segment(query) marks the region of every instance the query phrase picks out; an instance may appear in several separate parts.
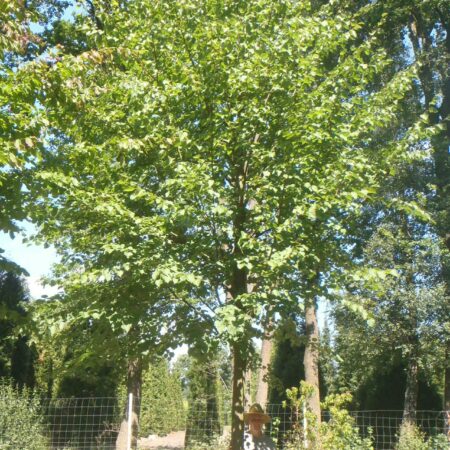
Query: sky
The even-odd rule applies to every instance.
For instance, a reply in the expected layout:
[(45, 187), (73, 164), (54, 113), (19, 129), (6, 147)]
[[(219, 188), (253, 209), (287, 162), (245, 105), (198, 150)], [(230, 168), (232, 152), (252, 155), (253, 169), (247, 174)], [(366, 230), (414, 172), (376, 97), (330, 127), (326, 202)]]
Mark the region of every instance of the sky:
[[(57, 291), (56, 287), (43, 286), (39, 278), (50, 274), (52, 264), (58, 261), (54, 248), (45, 248), (42, 246), (33, 245), (28, 243), (23, 243), (23, 237), (17, 234), (13, 240), (7, 233), (0, 232), (0, 248), (4, 250), (3, 256), (9, 259), (24, 268), (30, 275), (26, 279), (32, 297), (36, 299), (46, 295), (54, 295)], [(31, 234), (35, 228), (30, 224), (24, 222), (23, 226), (26, 232)]]

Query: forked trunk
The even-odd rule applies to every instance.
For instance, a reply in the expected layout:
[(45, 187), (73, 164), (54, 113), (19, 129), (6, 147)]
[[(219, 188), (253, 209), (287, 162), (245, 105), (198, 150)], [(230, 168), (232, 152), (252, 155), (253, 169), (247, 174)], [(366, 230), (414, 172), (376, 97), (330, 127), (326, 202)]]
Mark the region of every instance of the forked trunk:
[(418, 389), (418, 363), (416, 358), (411, 358), (408, 363), (405, 396), (403, 418), (403, 422), (412, 424), (415, 423), (417, 407)]
[(244, 404), (244, 390), (246, 363), (242, 351), (237, 344), (234, 344), (233, 349), (233, 372), (232, 395), (232, 424), (231, 435), (230, 450), (242, 450), (243, 446), (244, 424), (243, 420)]
[(304, 361), (305, 381), (313, 387), (313, 391), (312, 396), (308, 399), (307, 404), (308, 408), (314, 413), (317, 419), (317, 424), (320, 424), (321, 420), (320, 395), (319, 384), (319, 334), (317, 317), (316, 304), (315, 300), (311, 300), (306, 303), (305, 308), (306, 342), (304, 357)]
[[(131, 448), (135, 449), (137, 445), (139, 422), (140, 405), (142, 376), (142, 367), (140, 359), (135, 359), (128, 362), (127, 377), (127, 400), (123, 417), (116, 442), (116, 450), (127, 450), (128, 435), (130, 427), (128, 422), (131, 421)], [(129, 414), (129, 404), (130, 394), (132, 394), (132, 408), (131, 417)]]

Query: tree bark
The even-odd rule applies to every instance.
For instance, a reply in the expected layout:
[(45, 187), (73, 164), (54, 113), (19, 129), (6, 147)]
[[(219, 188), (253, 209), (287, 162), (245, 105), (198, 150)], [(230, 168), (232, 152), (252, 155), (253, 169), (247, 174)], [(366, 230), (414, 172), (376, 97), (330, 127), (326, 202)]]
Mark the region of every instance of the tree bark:
[(233, 372), (232, 395), (232, 422), (231, 437), (230, 450), (242, 450), (243, 446), (244, 424), (243, 420), (244, 404), (244, 386), (245, 380), (246, 362), (242, 350), (238, 344), (233, 344)]
[(251, 387), (252, 379), (252, 372), (251, 368), (248, 368), (245, 373), (244, 397), (244, 409), (248, 407), (252, 402), (252, 391), (251, 393), (252, 385)]
[(273, 344), (273, 334), (271, 328), (273, 323), (268, 319), (265, 329), (264, 337), (262, 341), (261, 354), (261, 365), (258, 376), (257, 388), (255, 401), (264, 407), (265, 407), (268, 401), (269, 383), (269, 375), (271, 358), (272, 354)]
[(405, 396), (403, 418), (403, 422), (412, 424), (415, 423), (417, 407), (418, 389), (418, 365), (417, 358), (414, 357), (409, 359), (408, 363)]
[(445, 384), (444, 389), (444, 394), (445, 428), (445, 432), (447, 436), (448, 441), (450, 442), (450, 340), (447, 340), (446, 355), (445, 379), (444, 384)]
[[(131, 420), (131, 425), (132, 433), (131, 444), (132, 448), (137, 448), (137, 444), (139, 423), (142, 377), (142, 365), (140, 359), (137, 358), (129, 361), (127, 371), (127, 399), (123, 419), (121, 423), (118, 436), (116, 442), (116, 450), (127, 450), (128, 424), (129, 420)], [(131, 393), (133, 397), (132, 417), (128, 417), (128, 400)]]
[(319, 382), (319, 333), (317, 317), (317, 308), (315, 299), (311, 299), (306, 302), (305, 307), (306, 342), (304, 358), (305, 381), (314, 388), (312, 396), (307, 400), (307, 405), (317, 418), (317, 424), (320, 424), (321, 420), (320, 395)]

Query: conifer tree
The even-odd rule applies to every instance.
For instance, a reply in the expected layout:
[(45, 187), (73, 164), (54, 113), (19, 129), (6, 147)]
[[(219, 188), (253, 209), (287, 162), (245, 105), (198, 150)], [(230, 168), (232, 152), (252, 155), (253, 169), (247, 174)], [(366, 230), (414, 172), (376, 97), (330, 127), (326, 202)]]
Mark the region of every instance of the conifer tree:
[(188, 409), (185, 440), (185, 448), (195, 447), (196, 444), (203, 444), (212, 445), (214, 441), (221, 433), (221, 425), (219, 419), (218, 390), (218, 359), (209, 354), (209, 357), (192, 358), (189, 370), (187, 374), (188, 382)]

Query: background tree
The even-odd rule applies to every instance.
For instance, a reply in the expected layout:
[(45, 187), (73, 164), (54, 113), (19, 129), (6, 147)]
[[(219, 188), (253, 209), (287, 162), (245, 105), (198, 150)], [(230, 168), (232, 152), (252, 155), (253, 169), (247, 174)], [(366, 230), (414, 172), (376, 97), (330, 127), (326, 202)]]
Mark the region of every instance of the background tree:
[[(434, 232), (441, 238), (441, 246), (445, 250), (450, 226), (449, 211), (450, 159), (448, 148), (450, 141), (449, 113), (450, 109), (450, 79), (449, 75), (450, 47), (450, 12), (445, 0), (430, 0), (423, 2), (406, 2), (394, 0), (378, 4), (378, 14), (385, 13), (388, 18), (385, 24), (385, 45), (389, 52), (396, 56), (397, 61), (415, 60), (420, 63), (415, 103), (420, 105), (419, 110), (414, 109), (415, 114), (423, 114), (437, 129), (431, 141), (434, 183), (436, 188), (432, 200), (429, 205), (429, 211), (434, 217)], [(448, 255), (443, 254), (440, 262), (442, 282), (446, 285), (446, 299), (450, 298), (449, 290), (450, 266)], [(443, 409), (450, 410), (450, 368), (447, 364), (445, 379), (446, 383)], [(449, 327), (447, 322), (444, 332), (447, 342), (447, 355), (450, 351)], [(354, 7), (356, 2), (348, 2)], [(450, 361), (448, 355), (446, 360)]]
[(143, 371), (142, 396), (139, 400), (141, 404), (140, 431), (142, 437), (151, 434), (164, 435), (184, 428), (186, 422), (185, 407), (183, 400), (183, 396), (180, 375), (177, 371), (170, 369), (168, 360), (164, 358), (160, 358), (150, 364), (148, 368)]
[[(400, 215), (398, 225), (390, 223), (381, 225), (368, 243), (365, 254), (367, 264), (392, 268), (398, 272), (398, 278), (386, 279), (376, 292), (361, 290), (352, 293), (361, 297), (360, 302), (370, 317), (369, 322), (356, 313), (337, 311), (338, 321), (337, 349), (341, 359), (341, 369), (347, 370), (348, 382), (359, 380), (359, 389), (374, 391), (380, 388), (376, 383), (369, 387), (383, 372), (390, 371), (392, 378), (390, 385), (405, 386), (403, 404), (405, 420), (413, 421), (417, 410), (420, 378), (429, 380), (429, 386), (443, 365), (444, 358), (443, 332), (444, 319), (448, 314), (444, 300), (444, 289), (437, 277), (436, 269), (439, 258), (438, 247), (431, 237), (425, 238), (420, 231), (420, 225)], [(387, 410), (393, 407), (394, 403), (386, 403)], [(412, 237), (419, 231), (418, 241)], [(386, 402), (395, 400), (392, 395)], [(398, 369), (404, 366), (404, 374)], [(381, 408), (382, 403), (378, 402), (377, 409)], [(360, 404), (359, 408), (370, 407)], [(375, 373), (367, 368), (372, 367)], [(427, 376), (420, 376), (421, 372)], [(383, 383), (379, 377), (378, 382)]]
[(34, 375), (34, 367), (36, 356), (35, 350), (28, 342), (28, 338), (19, 331), (24, 324), (26, 314), (25, 303), (29, 301), (29, 295), (23, 279), (14, 272), (4, 272), (0, 271), (0, 308), (1, 316), (5, 318), (0, 320), (0, 377), (8, 378), (12, 378), (17, 387), (21, 388), (25, 386), (33, 388), (35, 380)]
[(209, 357), (199, 356), (191, 358), (189, 370), (187, 374), (188, 384), (188, 408), (185, 441), (185, 447), (188, 448), (194, 447), (199, 444), (213, 445), (215, 438), (221, 434), (221, 425), (219, 419), (219, 397), (218, 393), (219, 383), (219, 361), (217, 355), (209, 355)]

